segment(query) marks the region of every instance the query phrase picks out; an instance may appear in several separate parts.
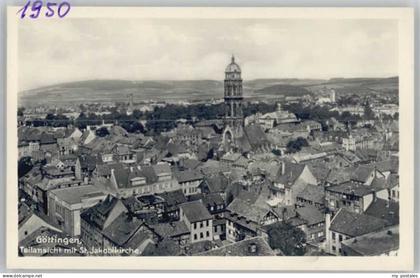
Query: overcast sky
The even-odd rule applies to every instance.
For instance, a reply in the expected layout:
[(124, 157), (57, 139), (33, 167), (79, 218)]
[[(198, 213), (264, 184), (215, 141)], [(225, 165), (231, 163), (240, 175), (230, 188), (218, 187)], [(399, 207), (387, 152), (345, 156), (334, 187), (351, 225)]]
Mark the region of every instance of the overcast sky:
[(289, 19), (184, 19), (153, 20), (141, 19), (79, 19), (53, 20), (49, 19), (36, 21), (22, 20), (19, 26), (18, 47), (19, 89), (24, 90), (69, 81), (96, 79), (152, 80), (165, 79), (177, 80), (206, 79), (222, 80), (225, 67), (230, 62), (230, 56), (234, 54), (243, 72), (243, 79), (270, 78), (386, 77), (398, 75), (398, 26), (396, 21), (376, 19), (315, 20)]

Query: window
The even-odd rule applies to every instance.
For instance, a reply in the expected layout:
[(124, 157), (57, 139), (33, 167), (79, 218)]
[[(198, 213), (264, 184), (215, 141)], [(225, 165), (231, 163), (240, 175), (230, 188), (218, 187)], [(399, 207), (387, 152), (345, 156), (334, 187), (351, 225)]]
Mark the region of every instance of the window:
[(339, 247), (339, 253), (343, 252), (342, 251), (341, 247), (340, 249)]
[(200, 232), (200, 239), (202, 239), (204, 237), (203, 232)]
[(336, 235), (333, 231), (332, 233), (332, 239), (335, 240), (336, 239)]
[(200, 222), (200, 228), (203, 228), (203, 222)]
[(197, 223), (195, 223), (193, 225), (195, 230), (196, 228), (197, 230)]
[(334, 246), (332, 246), (332, 251), (335, 252), (336, 251), (336, 247)]
[(209, 231), (206, 232), (206, 237), (209, 237), (210, 235)]
[(209, 224), (209, 220), (206, 220), (206, 225), (208, 228)]
[(194, 234), (194, 240), (197, 240), (197, 234)]
[(343, 239), (342, 235), (339, 235), (339, 241), (341, 242)]

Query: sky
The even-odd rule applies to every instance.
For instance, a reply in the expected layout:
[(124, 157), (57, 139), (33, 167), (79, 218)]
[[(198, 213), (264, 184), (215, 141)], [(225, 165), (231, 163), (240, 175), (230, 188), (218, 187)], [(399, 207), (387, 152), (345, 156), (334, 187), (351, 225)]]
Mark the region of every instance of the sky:
[(387, 19), (210, 19), (90, 19), (71, 18), (63, 20), (20, 21), (18, 29), (18, 73), (19, 91), (66, 82), (96, 79), (151, 80), (189, 80), (202, 79), (223, 80), (224, 70), (233, 53), (242, 70), (243, 80), (262, 78), (319, 78), (350, 77), (388, 77), (398, 75), (398, 21)]

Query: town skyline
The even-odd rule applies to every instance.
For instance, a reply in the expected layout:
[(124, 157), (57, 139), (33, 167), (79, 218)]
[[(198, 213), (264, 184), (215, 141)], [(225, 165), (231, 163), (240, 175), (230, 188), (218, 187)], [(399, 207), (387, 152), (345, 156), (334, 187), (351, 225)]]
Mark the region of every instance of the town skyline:
[[(19, 66), (22, 70), (19, 80), (19, 90), (23, 91), (56, 84), (86, 80), (105, 80), (109, 79), (146, 81), (161, 80), (219, 80), (223, 78), (219, 70), (233, 53), (244, 70), (243, 80), (282, 78), (317, 79), (342, 78), (389, 77), (398, 75), (397, 43), (397, 24), (391, 20), (310, 20), (301, 21), (293, 19), (273, 20), (227, 19), (215, 21), (202, 19), (166, 20), (158, 22), (150, 19), (116, 20), (109, 21), (89, 20), (89, 28), (84, 20), (79, 19), (59, 23), (59, 28), (54, 28), (54, 23), (40, 22), (41, 28), (22, 22), (19, 26)], [(33, 67), (42, 63), (43, 67), (40, 72)], [(202, 28), (192, 28), (198, 23)], [(171, 50), (164, 51), (169, 45)]]

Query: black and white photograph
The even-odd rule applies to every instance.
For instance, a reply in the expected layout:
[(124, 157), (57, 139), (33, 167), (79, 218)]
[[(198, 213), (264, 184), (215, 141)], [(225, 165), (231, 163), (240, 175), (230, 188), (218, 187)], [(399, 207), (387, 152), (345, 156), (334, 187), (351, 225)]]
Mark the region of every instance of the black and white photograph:
[(75, 17), (21, 20), (16, 23), (15, 76), (17, 95), (14, 115), (17, 137), (15, 168), (16, 211), (17, 253), (21, 261), (28, 257), (113, 257), (167, 257), (297, 257), (400, 257), (400, 223), (407, 214), (400, 206), (400, 192), (411, 188), (411, 184), (400, 183), (401, 143), (400, 126), (413, 121), (408, 109), (400, 110), (402, 73), (400, 20), (386, 17), (341, 17), (263, 16), (236, 16), (234, 8), (221, 8), (224, 16), (217, 17), (191, 12), (191, 16)]

